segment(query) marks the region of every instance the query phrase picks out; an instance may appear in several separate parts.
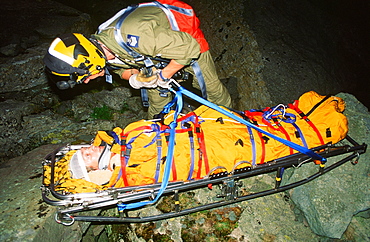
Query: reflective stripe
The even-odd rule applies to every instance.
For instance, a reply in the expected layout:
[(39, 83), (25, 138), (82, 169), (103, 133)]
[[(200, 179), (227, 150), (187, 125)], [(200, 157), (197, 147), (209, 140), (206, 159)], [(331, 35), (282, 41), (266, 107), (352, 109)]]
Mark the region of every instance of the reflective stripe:
[(156, 1), (154, 2), (156, 5), (156, 6), (162, 9), (162, 11), (166, 14), (172, 29), (176, 31), (180, 31), (180, 29), (176, 20), (172, 12), (166, 6)]
[(75, 60), (74, 58), (70, 57), (59, 52), (55, 50), (56, 45), (57, 45), (61, 42), (62, 42), (64, 46), (64, 44), (62, 40), (60, 38), (56, 38), (52, 43), (49, 48), (48, 51), (51, 55), (67, 63), (72, 66)]

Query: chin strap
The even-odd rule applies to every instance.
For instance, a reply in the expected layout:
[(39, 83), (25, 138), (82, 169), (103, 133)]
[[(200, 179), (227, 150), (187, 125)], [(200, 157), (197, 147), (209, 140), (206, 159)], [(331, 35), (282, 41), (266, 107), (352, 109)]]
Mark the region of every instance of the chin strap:
[(111, 156), (110, 148), (112, 148), (108, 145), (105, 145), (104, 149), (99, 158), (98, 162), (99, 170), (104, 170), (108, 169), (109, 164)]
[(75, 155), (77, 156), (77, 160), (80, 168), (83, 174), (84, 179), (88, 181), (91, 181), (88, 174), (86, 167), (86, 165), (82, 156), (81, 150), (78, 150)]

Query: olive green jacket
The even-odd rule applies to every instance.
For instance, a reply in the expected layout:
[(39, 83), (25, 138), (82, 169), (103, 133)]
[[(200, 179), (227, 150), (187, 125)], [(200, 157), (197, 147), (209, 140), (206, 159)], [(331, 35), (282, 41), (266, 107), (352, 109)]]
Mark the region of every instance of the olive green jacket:
[[(153, 57), (161, 57), (167, 59), (173, 59), (184, 66), (190, 64), (191, 60), (199, 58), (200, 52), (200, 47), (197, 41), (189, 34), (184, 32), (172, 30), (166, 15), (160, 8), (148, 6), (146, 7), (140, 7), (136, 9), (130, 14), (126, 18), (123, 22), (121, 28), (121, 33), (124, 41), (127, 41), (128, 34), (129, 35), (135, 36), (137, 40), (137, 47), (130, 46), (133, 50), (143, 55)], [(110, 25), (98, 34), (93, 35), (93, 37), (100, 41), (121, 58), (129, 61), (133, 61), (133, 57), (128, 54), (116, 41), (114, 37), (114, 30), (117, 20)], [(120, 70), (116, 71), (120, 76), (125, 69), (133, 68), (128, 65), (124, 65), (112, 64), (118, 67), (125, 68)]]

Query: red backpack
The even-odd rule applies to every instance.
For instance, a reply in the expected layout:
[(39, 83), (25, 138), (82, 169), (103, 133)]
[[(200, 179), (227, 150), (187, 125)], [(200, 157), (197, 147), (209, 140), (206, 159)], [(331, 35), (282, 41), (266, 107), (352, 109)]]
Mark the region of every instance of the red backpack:
[(173, 29), (190, 34), (192, 37), (196, 39), (199, 44), (201, 48), (201, 53), (205, 52), (205, 51), (209, 50), (209, 45), (205, 38), (203, 33), (200, 28), (200, 22), (191, 6), (181, 1), (177, 0), (158, 0), (158, 2), (165, 5), (170, 11), (173, 15), (177, 24), (177, 29), (173, 24), (173, 20), (172, 22), (168, 13), (166, 13), (168, 17)]

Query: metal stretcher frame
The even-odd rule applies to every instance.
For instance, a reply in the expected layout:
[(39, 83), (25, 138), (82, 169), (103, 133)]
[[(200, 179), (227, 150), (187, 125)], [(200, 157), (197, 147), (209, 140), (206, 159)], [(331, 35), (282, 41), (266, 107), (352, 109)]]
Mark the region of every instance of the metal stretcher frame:
[[(82, 221), (108, 223), (141, 223), (171, 218), (185, 215), (201, 211), (220, 207), (285, 191), (307, 183), (336, 168), (351, 160), (353, 164), (357, 164), (359, 156), (366, 152), (367, 144), (361, 145), (347, 135), (348, 144), (342, 145), (338, 145), (327, 144), (310, 149), (325, 158), (348, 154), (347, 156), (329, 166), (319, 165), (318, 171), (310, 176), (293, 183), (280, 186), (283, 174), (282, 169), (299, 166), (309, 163), (313, 163), (314, 159), (303, 153), (298, 153), (294, 154), (251, 167), (246, 168), (236, 169), (230, 173), (226, 172), (215, 174), (211, 174), (202, 179), (180, 182), (170, 182), (162, 196), (172, 196), (175, 205), (173, 211), (161, 214), (145, 217), (133, 217), (127, 216), (127, 213), (120, 213), (120, 217), (74, 215), (77, 213), (96, 209), (109, 208), (120, 203), (127, 203), (153, 199), (153, 198), (160, 188), (161, 184), (156, 184), (141, 186), (135, 186), (105, 190), (94, 193), (88, 193), (70, 194), (66, 195), (59, 193), (54, 190), (54, 166), (58, 156), (62, 155), (72, 147), (65, 147), (61, 150), (57, 150), (50, 154), (46, 159), (51, 166), (51, 182), (50, 186), (42, 186), (42, 198), (48, 204), (59, 207), (56, 217), (56, 221), (65, 225), (69, 225), (76, 221)], [(210, 187), (210, 185), (219, 185), (221, 193), (218, 195), (219, 201), (184, 209), (180, 209), (178, 197), (180, 193), (202, 188)], [(273, 188), (252, 193), (245, 195), (241, 195), (239, 191), (241, 185), (240, 180), (266, 173), (276, 172), (276, 182)]]

